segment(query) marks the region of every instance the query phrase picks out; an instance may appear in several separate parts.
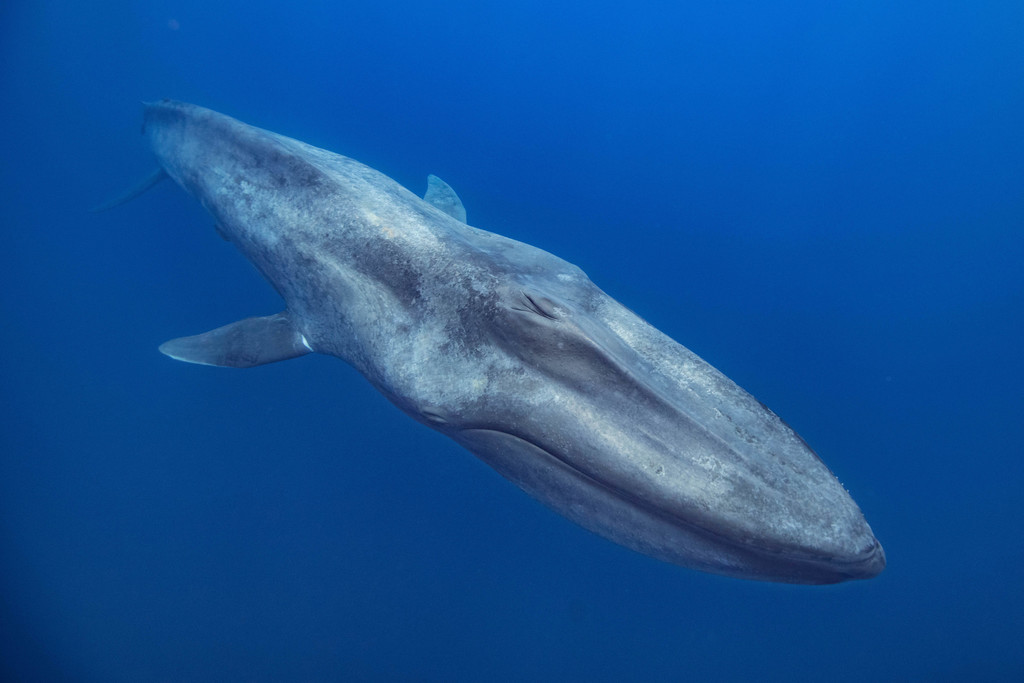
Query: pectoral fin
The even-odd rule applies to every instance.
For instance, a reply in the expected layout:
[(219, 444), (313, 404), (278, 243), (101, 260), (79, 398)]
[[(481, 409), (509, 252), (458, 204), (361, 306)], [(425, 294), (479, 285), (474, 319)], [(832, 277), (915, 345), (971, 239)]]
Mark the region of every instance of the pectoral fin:
[(173, 339), (162, 344), (158, 349), (164, 354), (177, 360), (206, 365), (241, 368), (252, 367), (302, 356), (312, 351), (305, 337), (295, 329), (286, 311), (272, 316), (248, 318), (198, 335)]
[(428, 184), (424, 200), (451, 216), (464, 223), (466, 222), (466, 211), (459, 197), (451, 187), (437, 176), (430, 174), (428, 178)]

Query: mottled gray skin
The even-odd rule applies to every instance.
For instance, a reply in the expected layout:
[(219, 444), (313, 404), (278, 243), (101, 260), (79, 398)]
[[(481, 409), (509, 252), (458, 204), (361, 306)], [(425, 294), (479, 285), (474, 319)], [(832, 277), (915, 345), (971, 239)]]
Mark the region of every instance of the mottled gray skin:
[(166, 100), (146, 106), (144, 131), (164, 171), (214, 215), (220, 231), (255, 265), (286, 301), (285, 312), (165, 344), (167, 354), (188, 361), (234, 366), (256, 365), (313, 351), (345, 359), (406, 414), (457, 441), (520, 487), (578, 524), (636, 551), (690, 568), (749, 579), (817, 584), (872, 577), (884, 569), (884, 554), (857, 505), (821, 460), (782, 420), (722, 374), (601, 291), (579, 268), (542, 250), (465, 224), (363, 164), (195, 106)]

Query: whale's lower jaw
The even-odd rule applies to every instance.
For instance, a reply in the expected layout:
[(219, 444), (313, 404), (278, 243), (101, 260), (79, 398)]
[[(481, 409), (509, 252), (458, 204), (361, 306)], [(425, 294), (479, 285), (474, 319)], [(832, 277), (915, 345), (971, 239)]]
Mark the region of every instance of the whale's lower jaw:
[(628, 548), (670, 563), (701, 571), (751, 580), (801, 584), (829, 584), (874, 577), (885, 568), (885, 554), (878, 542), (843, 557), (754, 544), (730, 538), (728, 528), (708, 529), (645, 505), (628, 494), (586, 475), (546, 450), (520, 437), (492, 429), (464, 429), (454, 436), (457, 441), (522, 489), (580, 526)]

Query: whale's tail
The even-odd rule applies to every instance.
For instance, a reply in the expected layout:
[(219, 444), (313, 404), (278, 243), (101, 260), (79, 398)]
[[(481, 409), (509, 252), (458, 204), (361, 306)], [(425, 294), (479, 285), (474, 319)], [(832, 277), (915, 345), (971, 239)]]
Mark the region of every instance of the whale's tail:
[(135, 186), (122, 194), (106, 202), (91, 208), (89, 212), (100, 212), (108, 210), (126, 203), (134, 199), (148, 190), (162, 180), (168, 177), (166, 172), (162, 167), (157, 169)]

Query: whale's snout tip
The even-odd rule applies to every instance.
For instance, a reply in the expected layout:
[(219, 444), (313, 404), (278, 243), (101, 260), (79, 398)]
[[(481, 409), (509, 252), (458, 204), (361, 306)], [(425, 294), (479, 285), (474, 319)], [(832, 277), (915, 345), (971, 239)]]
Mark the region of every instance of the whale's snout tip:
[(872, 578), (880, 574), (886, 567), (887, 561), (885, 552), (880, 542), (875, 539), (873, 547), (868, 550), (864, 555), (861, 565), (861, 573), (859, 578)]

